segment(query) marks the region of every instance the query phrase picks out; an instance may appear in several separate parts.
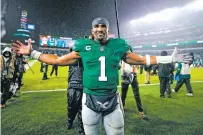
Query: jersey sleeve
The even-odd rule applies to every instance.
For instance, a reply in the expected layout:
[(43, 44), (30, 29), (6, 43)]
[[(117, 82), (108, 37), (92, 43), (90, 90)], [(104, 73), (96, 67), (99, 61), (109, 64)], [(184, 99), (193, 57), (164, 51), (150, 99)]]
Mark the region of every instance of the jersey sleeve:
[(129, 44), (129, 49), (132, 53), (133, 51), (133, 50), (131, 46)]
[(74, 44), (73, 51), (77, 52), (81, 52), (82, 46), (82, 41), (80, 40), (76, 40), (76, 42)]
[(116, 40), (115, 43), (115, 51), (119, 53), (122, 58), (129, 50), (130, 49), (128, 44), (127, 44), (125, 40), (121, 39), (114, 39)]
[(78, 39), (80, 40), (76, 40), (75, 45), (74, 43), (73, 51), (81, 53), (79, 52), (86, 52), (87, 50), (86, 46), (87, 47), (88, 47), (92, 45), (92, 42), (88, 39)]

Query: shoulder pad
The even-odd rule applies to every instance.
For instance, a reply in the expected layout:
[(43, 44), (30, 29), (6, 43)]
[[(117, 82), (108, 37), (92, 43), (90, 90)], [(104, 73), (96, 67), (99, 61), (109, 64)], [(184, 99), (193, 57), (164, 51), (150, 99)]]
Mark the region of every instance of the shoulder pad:
[(74, 44), (73, 51), (78, 52), (83, 51), (80, 49), (84, 48), (85, 45), (92, 44), (92, 41), (88, 39), (78, 39), (80, 40), (76, 40), (76, 42)]
[(125, 40), (123, 39), (117, 38), (113, 39), (115, 38), (109, 38), (109, 41), (112, 42), (112, 41), (116, 43), (123, 44), (127, 44)]
[(113, 49), (114, 47), (117, 51), (121, 52), (119, 51), (123, 52), (127, 52), (129, 50), (129, 46), (126, 42), (126, 41), (122, 39), (117, 38), (115, 39), (109, 39), (109, 44)]

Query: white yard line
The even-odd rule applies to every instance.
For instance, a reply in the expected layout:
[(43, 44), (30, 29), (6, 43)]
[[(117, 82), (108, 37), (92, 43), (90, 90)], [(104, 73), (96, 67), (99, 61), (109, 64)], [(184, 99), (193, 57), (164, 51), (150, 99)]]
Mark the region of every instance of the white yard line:
[[(55, 89), (51, 90), (31, 90), (23, 92), (20, 93), (37, 93), (40, 92), (38, 93), (43, 92), (56, 92), (61, 91), (65, 91), (68, 89)], [(148, 86), (155, 86), (159, 85), (159, 83), (156, 83), (152, 84), (140, 84), (139, 86), (143, 87)], [(191, 81), (191, 83), (203, 83), (203, 81)], [(118, 86), (119, 89), (121, 86)]]

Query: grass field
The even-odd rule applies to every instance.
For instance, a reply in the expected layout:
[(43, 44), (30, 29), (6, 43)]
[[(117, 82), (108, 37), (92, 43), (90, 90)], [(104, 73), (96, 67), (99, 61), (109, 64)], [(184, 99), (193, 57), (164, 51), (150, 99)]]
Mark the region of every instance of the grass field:
[[(13, 98), (7, 103), (7, 107), (1, 110), (1, 129), (2, 135), (77, 135), (76, 126), (76, 121), (74, 124), (74, 129), (70, 130), (66, 129), (67, 114), (66, 91), (56, 91), (59, 89), (66, 89), (67, 83), (68, 67), (59, 67), (59, 77), (48, 77), (51, 79), (42, 81), (42, 73), (39, 72), (39, 61), (32, 68), (36, 75), (32, 74), (30, 70), (26, 71), (23, 81), (24, 85), (22, 88), (22, 92), (46, 90), (56, 90), (52, 92), (40, 92), (22, 93), (20, 98)], [(133, 96), (131, 88), (129, 90), (125, 110), (125, 135), (197, 135), (203, 135), (203, 82), (192, 82), (192, 85), (194, 93), (194, 97), (187, 97), (186, 94), (185, 86), (182, 87), (179, 93), (173, 93), (171, 99), (166, 98), (161, 100), (159, 97), (159, 85), (154, 85), (140, 86), (141, 97), (145, 113), (146, 113), (150, 121), (144, 121), (139, 118), (137, 108)], [(197, 68), (199, 69), (192, 68), (192, 81), (203, 81), (203, 68)], [(151, 84), (159, 83), (158, 82), (157, 76), (151, 76)], [(138, 77), (140, 84), (144, 84), (144, 75), (139, 75)], [(51, 71), (51, 65), (48, 70)], [(172, 89), (175, 85), (171, 85)]]

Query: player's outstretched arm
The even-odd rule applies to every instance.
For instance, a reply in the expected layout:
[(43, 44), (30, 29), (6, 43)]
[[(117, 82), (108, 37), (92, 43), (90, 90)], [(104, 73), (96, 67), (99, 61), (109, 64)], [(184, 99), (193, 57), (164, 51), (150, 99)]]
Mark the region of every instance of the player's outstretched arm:
[(15, 43), (13, 43), (12, 50), (16, 53), (18, 54), (29, 55), (33, 58), (40, 61), (44, 63), (51, 64), (55, 64), (64, 66), (73, 64), (73, 63), (77, 62), (77, 61), (80, 57), (79, 53), (75, 52), (72, 52), (61, 57), (59, 57), (53, 54), (42, 54), (42, 53), (35, 50), (32, 50), (31, 40), (28, 40), (28, 44), (27, 46), (22, 43), (19, 41), (18, 41)]
[(39, 58), (38, 59), (39, 61), (49, 64), (54, 64), (63, 66), (67, 66), (75, 63), (80, 57), (79, 53), (75, 52), (71, 52), (71, 53), (64, 55), (60, 57), (57, 56), (53, 54), (40, 54)]
[(150, 55), (145, 56), (141, 56), (136, 54), (129, 51), (128, 51), (123, 59), (126, 63), (134, 65), (144, 65), (148, 65), (149, 63), (147, 64), (147, 57), (149, 57), (148, 60), (150, 58), (150, 65), (158, 63), (156, 61), (156, 56), (148, 56)]
[(123, 59), (126, 63), (133, 64), (138, 64), (151, 65), (161, 63), (170, 63), (174, 62), (187, 63), (191, 63), (191, 62), (193, 58), (193, 57), (189, 55), (189, 53), (182, 54), (178, 54), (177, 51), (177, 50), (175, 47), (174, 52), (173, 51), (172, 55), (168, 56), (148, 56), (150, 55), (142, 56), (137, 55), (134, 53), (130, 52), (130, 51), (126, 53), (125, 57)]

